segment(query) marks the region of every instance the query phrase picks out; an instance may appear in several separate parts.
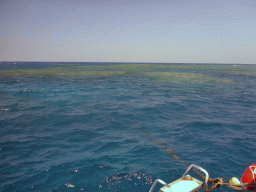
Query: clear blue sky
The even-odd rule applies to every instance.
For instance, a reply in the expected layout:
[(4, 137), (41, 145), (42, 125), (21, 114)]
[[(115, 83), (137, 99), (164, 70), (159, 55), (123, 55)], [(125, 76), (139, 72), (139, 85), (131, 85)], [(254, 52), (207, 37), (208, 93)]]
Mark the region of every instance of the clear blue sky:
[(0, 0), (0, 61), (46, 61), (89, 62), (155, 62), (178, 63), (229, 63), (256, 64), (256, 0), (148, 0), (144, 1), (132, 0)]

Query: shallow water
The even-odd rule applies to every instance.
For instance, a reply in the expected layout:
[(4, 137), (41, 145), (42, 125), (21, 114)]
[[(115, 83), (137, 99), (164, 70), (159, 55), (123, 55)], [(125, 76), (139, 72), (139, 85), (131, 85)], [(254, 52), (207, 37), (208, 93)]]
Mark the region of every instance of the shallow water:
[[(148, 139), (147, 134), (171, 147), (177, 156), (189, 164), (193, 163), (203, 167), (209, 172), (211, 178), (223, 177), (226, 182), (232, 175), (240, 178), (247, 166), (255, 162), (256, 132), (256, 66), (234, 65), (136, 64), (90, 63), (0, 63), (0, 187), (1, 191), (132, 191), (149, 191), (153, 181), (157, 178), (170, 182), (180, 177), (185, 170), (184, 166), (172, 157), (160, 146)], [(227, 187), (215, 191), (231, 191)]]

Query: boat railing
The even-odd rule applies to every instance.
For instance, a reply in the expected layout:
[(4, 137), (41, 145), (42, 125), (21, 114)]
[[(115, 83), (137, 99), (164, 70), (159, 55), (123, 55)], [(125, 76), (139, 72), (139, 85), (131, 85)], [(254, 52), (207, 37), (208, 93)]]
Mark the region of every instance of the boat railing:
[[(186, 170), (180, 179), (178, 179), (175, 181), (169, 184), (166, 183), (160, 179), (156, 179), (150, 189), (149, 192), (153, 192), (153, 191), (155, 187), (158, 182), (165, 186), (160, 189), (160, 192), (192, 192), (196, 191), (202, 187), (203, 187), (203, 192), (206, 192), (209, 176), (208, 172), (204, 169), (194, 164), (191, 164)], [(192, 169), (196, 171), (196, 172), (200, 174), (197, 170), (198, 170), (205, 174), (204, 183), (186, 174)]]

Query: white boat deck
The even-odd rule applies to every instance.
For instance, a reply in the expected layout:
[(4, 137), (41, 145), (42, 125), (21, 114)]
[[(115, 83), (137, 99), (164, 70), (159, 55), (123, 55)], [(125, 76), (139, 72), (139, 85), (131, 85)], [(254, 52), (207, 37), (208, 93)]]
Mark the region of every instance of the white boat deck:
[[(193, 180), (179, 180), (178, 182), (172, 183), (168, 185), (171, 186), (171, 191), (174, 192), (189, 192), (194, 191), (195, 188), (196, 190), (202, 187), (202, 183), (199, 183)], [(162, 187), (164, 188), (161, 188), (159, 192), (170, 192), (170, 190), (166, 187)]]

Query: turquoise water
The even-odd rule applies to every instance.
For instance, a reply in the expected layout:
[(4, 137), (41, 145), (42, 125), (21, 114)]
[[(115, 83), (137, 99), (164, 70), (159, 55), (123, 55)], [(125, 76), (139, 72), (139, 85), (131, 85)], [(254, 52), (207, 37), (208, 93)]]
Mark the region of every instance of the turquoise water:
[[(147, 137), (152, 137), (171, 147), (176, 155), (188, 164), (194, 163), (206, 169), (209, 173), (211, 178), (222, 177), (226, 181), (233, 176), (240, 178), (248, 165), (255, 162), (256, 132), (256, 65), (197, 65), (175, 64), (131, 64), (109, 63), (7, 63), (1, 62), (0, 68), (0, 191), (7, 191), (123, 191), (149, 191), (153, 181), (157, 178), (170, 182), (180, 177), (186, 169), (180, 162), (173, 158), (161, 147)], [(232, 191), (224, 187), (214, 191)]]

